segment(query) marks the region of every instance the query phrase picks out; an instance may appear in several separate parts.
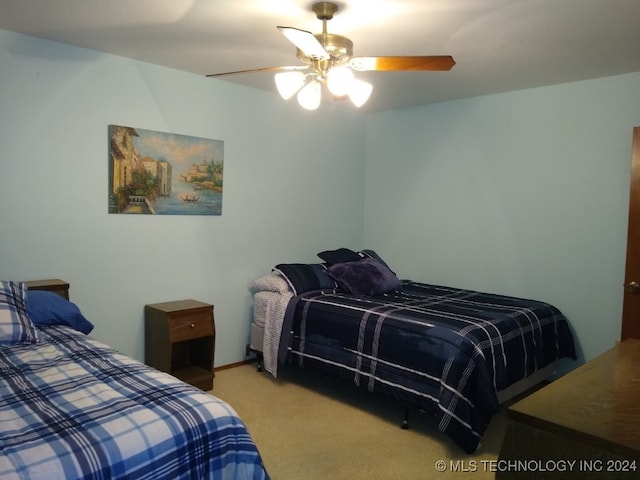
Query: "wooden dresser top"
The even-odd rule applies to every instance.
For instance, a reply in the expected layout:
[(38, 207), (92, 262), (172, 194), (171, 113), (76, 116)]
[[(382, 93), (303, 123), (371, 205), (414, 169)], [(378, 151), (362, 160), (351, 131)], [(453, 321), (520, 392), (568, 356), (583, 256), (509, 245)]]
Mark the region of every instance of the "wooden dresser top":
[(622, 454), (637, 456), (640, 452), (640, 339), (628, 339), (601, 355), (511, 406), (508, 410), (508, 416), (512, 419), (543, 430), (550, 431), (581, 442), (590, 443), (600, 448)]

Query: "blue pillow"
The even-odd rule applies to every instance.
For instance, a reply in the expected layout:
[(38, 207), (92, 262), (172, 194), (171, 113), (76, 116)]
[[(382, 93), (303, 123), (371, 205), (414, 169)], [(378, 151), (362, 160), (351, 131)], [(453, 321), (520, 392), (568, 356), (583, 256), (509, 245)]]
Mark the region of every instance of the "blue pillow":
[(89, 333), (93, 330), (94, 325), (84, 317), (77, 306), (54, 292), (37, 290), (31, 290), (27, 292), (26, 301), (26, 305), (28, 313), (33, 323), (38, 326), (55, 325), (65, 325), (73, 328), (85, 334)]
[(373, 258), (364, 258), (363, 260), (335, 264), (328, 268), (329, 275), (335, 279), (342, 288), (354, 295), (362, 295), (371, 296), (392, 291), (401, 289), (401, 283), (397, 276), (382, 262)]
[(284, 277), (295, 295), (299, 295), (307, 291), (329, 289), (336, 289), (337, 285), (333, 279), (328, 275), (325, 267), (321, 264), (309, 264), (294, 263), (290, 264), (278, 264), (272, 269)]
[(0, 345), (32, 344), (37, 342), (39, 338), (36, 329), (29, 316), (25, 304), (26, 285), (22, 282), (8, 281), (2, 281), (0, 284)]

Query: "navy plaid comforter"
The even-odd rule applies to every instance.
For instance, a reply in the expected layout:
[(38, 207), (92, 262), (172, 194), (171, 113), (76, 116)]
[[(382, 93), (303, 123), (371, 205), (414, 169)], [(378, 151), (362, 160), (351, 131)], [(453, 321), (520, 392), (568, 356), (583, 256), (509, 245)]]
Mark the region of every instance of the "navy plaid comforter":
[(268, 479), (257, 449), (243, 423), (230, 406), (214, 397), (123, 355), (108, 347), (67, 327), (47, 327), (40, 330), (41, 342), (35, 345), (4, 347), (0, 348), (0, 479), (124, 479)]
[(476, 450), (491, 417), (498, 409), (497, 392), (522, 379), (562, 357), (575, 358), (574, 342), (567, 321), (558, 309), (544, 302), (404, 281), (402, 290), (373, 297), (360, 297), (338, 292), (308, 292), (293, 298), (287, 311), (281, 348), (281, 359), (286, 345), (290, 359), (302, 366), (317, 369), (352, 381), (371, 390), (392, 396), (404, 404), (424, 410), (435, 416), (440, 429), (469, 454)]

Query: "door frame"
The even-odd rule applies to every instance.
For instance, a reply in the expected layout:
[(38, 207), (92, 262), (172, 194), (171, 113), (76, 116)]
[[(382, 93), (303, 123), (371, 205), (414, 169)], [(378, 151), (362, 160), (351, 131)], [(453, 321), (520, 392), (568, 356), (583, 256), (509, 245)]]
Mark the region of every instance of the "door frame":
[(623, 313), (621, 335), (621, 341), (630, 338), (640, 338), (640, 289), (637, 288), (640, 284), (640, 125), (633, 129), (629, 207), (629, 213), (627, 237), (627, 245), (623, 305)]

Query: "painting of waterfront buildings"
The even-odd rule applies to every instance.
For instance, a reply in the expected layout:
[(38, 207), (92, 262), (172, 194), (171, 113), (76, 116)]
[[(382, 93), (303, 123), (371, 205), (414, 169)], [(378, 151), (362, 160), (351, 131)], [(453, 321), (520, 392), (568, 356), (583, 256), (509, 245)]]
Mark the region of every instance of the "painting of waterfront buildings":
[(224, 148), (223, 141), (141, 129), (127, 126), (109, 125), (109, 193), (108, 212), (118, 214), (221, 215), (222, 209)]

